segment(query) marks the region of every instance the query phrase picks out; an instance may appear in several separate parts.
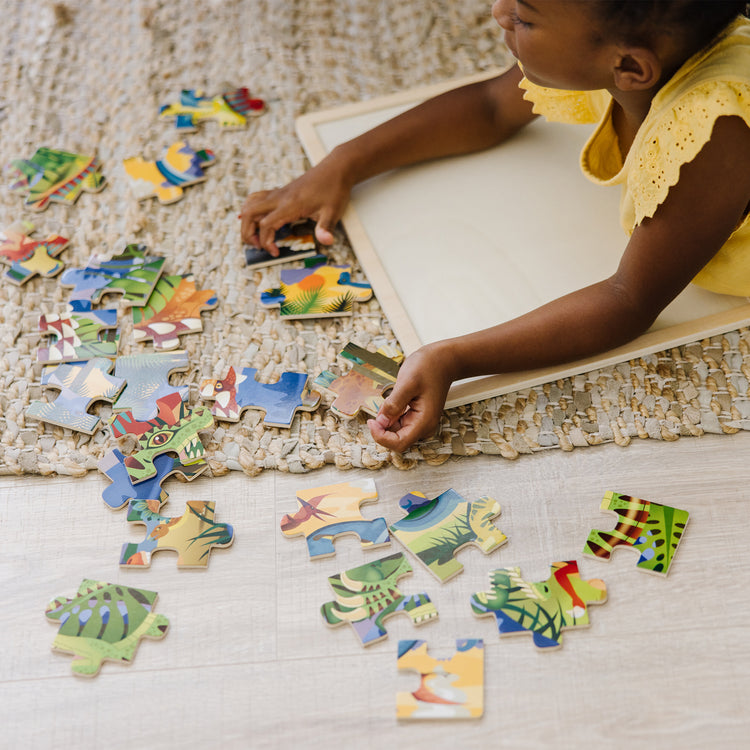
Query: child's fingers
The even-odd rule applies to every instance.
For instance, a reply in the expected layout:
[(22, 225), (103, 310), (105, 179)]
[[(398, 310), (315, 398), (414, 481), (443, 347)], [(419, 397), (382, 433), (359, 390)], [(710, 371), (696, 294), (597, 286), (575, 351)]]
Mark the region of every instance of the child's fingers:
[(335, 222), (333, 211), (329, 209), (325, 209), (321, 211), (316, 224), (315, 231), (315, 235), (319, 242), (324, 245), (331, 245), (334, 241), (334, 234), (333, 236), (332, 228)]

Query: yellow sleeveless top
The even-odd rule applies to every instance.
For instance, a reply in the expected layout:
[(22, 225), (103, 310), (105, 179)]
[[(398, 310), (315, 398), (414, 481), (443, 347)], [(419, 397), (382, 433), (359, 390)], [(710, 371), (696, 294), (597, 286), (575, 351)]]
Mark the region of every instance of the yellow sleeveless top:
[[(719, 116), (738, 115), (750, 126), (750, 19), (738, 18), (710, 45), (689, 59), (653, 99), (649, 113), (639, 129), (623, 164), (612, 120), (612, 97), (607, 91), (572, 91), (552, 89), (537, 86), (524, 78), (519, 85), (525, 91), (524, 98), (534, 103), (534, 112), (551, 121), (574, 123), (599, 123), (581, 153), (581, 169), (588, 178), (599, 185), (623, 185), (620, 209), (621, 224), (629, 236), (644, 218), (652, 217), (672, 186), (678, 182), (681, 165), (691, 162), (710, 138), (715, 121)], [(692, 281), (714, 292), (743, 296), (750, 296), (750, 215), (748, 215), (714, 257)]]

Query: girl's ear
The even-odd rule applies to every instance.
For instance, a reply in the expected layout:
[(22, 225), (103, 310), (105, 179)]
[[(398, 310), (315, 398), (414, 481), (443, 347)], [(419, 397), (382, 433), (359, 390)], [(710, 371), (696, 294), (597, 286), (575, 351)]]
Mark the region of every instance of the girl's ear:
[(655, 52), (647, 48), (640, 48), (630, 47), (621, 52), (613, 70), (615, 86), (622, 91), (633, 91), (649, 89), (658, 83), (662, 74), (662, 64)]

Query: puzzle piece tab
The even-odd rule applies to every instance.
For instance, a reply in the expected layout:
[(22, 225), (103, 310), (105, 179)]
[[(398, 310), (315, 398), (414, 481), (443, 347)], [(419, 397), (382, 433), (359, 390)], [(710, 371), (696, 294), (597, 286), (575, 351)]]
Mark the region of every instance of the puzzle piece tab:
[(196, 132), (199, 121), (206, 120), (214, 120), (224, 129), (245, 128), (249, 117), (259, 116), (265, 112), (265, 102), (261, 99), (251, 97), (248, 89), (244, 87), (225, 92), (212, 98), (205, 96), (202, 91), (191, 89), (182, 90), (179, 101), (162, 106), (159, 115), (160, 119), (174, 119), (177, 130), (181, 132)]
[(604, 582), (598, 579), (581, 580), (577, 561), (552, 562), (550, 576), (546, 581), (531, 583), (522, 578), (518, 567), (501, 568), (490, 572), (491, 591), (474, 593), (471, 597), (472, 610), (477, 616), (495, 615), (500, 636), (529, 632), (533, 634), (533, 642), (539, 649), (559, 648), (562, 644), (562, 631), (568, 628), (589, 626), (588, 604), (600, 604), (605, 602), (607, 591)]
[(609, 561), (613, 549), (618, 546), (627, 546), (641, 553), (636, 566), (642, 570), (661, 575), (667, 575), (688, 521), (690, 513), (677, 508), (659, 504), (615, 492), (607, 491), (600, 506), (602, 510), (614, 512), (618, 518), (618, 522), (614, 530), (609, 532), (592, 529), (582, 552)]
[(306, 373), (286, 372), (282, 373), (278, 381), (270, 384), (259, 383), (256, 379), (257, 368), (243, 368), (239, 375), (231, 365), (227, 375), (223, 380), (213, 379), (206, 379), (201, 382), (200, 392), (202, 400), (216, 400), (211, 409), (213, 415), (218, 419), (233, 422), (239, 421), (242, 411), (248, 407), (265, 411), (264, 425), (289, 429), (297, 411), (314, 411), (320, 403), (320, 394), (315, 391), (310, 391), (307, 386), (308, 377)]
[(334, 627), (348, 621), (363, 645), (368, 646), (388, 636), (383, 624), (385, 619), (394, 614), (401, 612), (407, 613), (415, 625), (421, 625), (438, 616), (437, 610), (427, 594), (423, 593), (410, 596), (403, 595), (397, 585), (398, 579), (414, 571), (403, 553), (397, 553), (327, 578), (337, 598), (322, 605), (321, 613), (327, 624)]
[(462, 572), (464, 566), (455, 559), (455, 554), (466, 545), (475, 544), (486, 554), (506, 543), (507, 538), (491, 521), (501, 513), (500, 505), (494, 499), (484, 496), (473, 502), (467, 501), (454, 490), (450, 489), (430, 501), (422, 493), (414, 492), (403, 497), (399, 502), (400, 506), (408, 515), (391, 525), (390, 530), (398, 540), (420, 559), (442, 583)]
[(398, 692), (396, 698), (397, 718), (412, 720), (480, 718), (483, 712), (484, 674), (484, 644), (482, 639), (457, 639), (455, 654), (447, 659), (437, 659), (429, 655), (426, 642), (422, 640), (399, 640), (397, 665), (399, 671), (415, 671), (421, 676), (419, 688), (412, 692)]
[(363, 548), (372, 548), (390, 543), (387, 526), (384, 517), (371, 520), (364, 519), (359, 510), (361, 504), (378, 500), (374, 480), (366, 479), (323, 486), (297, 492), (298, 509), (296, 513), (284, 515), (280, 524), (282, 533), (288, 537), (304, 535), (306, 537), (310, 559), (335, 555), (334, 539), (341, 534), (352, 533), (359, 536)]
[(247, 245), (244, 249), (246, 265), (254, 269), (262, 268), (281, 263), (313, 257), (317, 255), (317, 248), (314, 234), (315, 222), (307, 220), (282, 226), (275, 234), (274, 241), (279, 250), (279, 255), (275, 257), (263, 249)]
[(45, 240), (34, 241), (30, 236), (35, 228), (33, 223), (26, 221), (18, 221), (0, 232), (0, 260), (10, 266), (5, 272), (4, 278), (20, 286), (36, 275), (51, 277), (58, 273), (64, 266), (63, 262), (56, 259), (69, 244), (68, 239), (56, 234), (48, 236)]
[(118, 352), (120, 333), (117, 327), (118, 312), (115, 308), (106, 310), (92, 310), (78, 313), (72, 312), (62, 315), (55, 314), (41, 315), (39, 321), (39, 329), (40, 333), (54, 337), (54, 342), (47, 346), (40, 347), (37, 352), (37, 363), (82, 362), (96, 357), (115, 358)]
[(169, 623), (167, 617), (153, 612), (157, 599), (157, 593), (124, 585), (84, 579), (75, 598), (59, 597), (50, 602), (46, 610), (46, 618), (60, 622), (60, 626), (52, 647), (56, 651), (73, 654), (72, 671), (78, 676), (93, 677), (98, 673), (105, 660), (131, 663), (142, 638), (161, 639), (166, 635)]

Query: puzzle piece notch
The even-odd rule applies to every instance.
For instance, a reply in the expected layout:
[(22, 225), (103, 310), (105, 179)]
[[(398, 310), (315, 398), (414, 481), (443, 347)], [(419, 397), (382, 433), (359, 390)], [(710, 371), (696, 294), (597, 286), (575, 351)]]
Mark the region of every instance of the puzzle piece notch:
[(480, 718), (483, 712), (484, 674), (484, 642), (480, 639), (456, 639), (456, 653), (447, 659), (437, 659), (429, 655), (427, 644), (424, 640), (399, 640), (397, 666), (399, 671), (416, 671), (420, 676), (420, 684), (417, 690), (410, 692), (398, 692), (396, 698), (397, 718), (407, 720), (452, 719)]
[(287, 514), (282, 518), (280, 526), (282, 533), (288, 537), (304, 536), (307, 542), (310, 559), (321, 559), (335, 554), (334, 539), (342, 534), (354, 534), (360, 537), (362, 548), (371, 549), (391, 543), (386, 522), (382, 517), (367, 521), (361, 514), (360, 506), (364, 503), (377, 501), (378, 497), (374, 481), (370, 479), (328, 485), (297, 492), (298, 510), (293, 514)]
[(194, 89), (182, 90), (178, 101), (162, 106), (159, 115), (160, 119), (174, 119), (177, 130), (184, 133), (196, 132), (199, 120), (214, 120), (224, 129), (244, 128), (247, 123), (247, 118), (262, 115), (265, 111), (265, 102), (261, 99), (251, 97), (248, 88), (244, 87), (207, 98), (202, 91)]
[(418, 557), (431, 573), (444, 583), (463, 571), (463, 565), (455, 559), (455, 554), (469, 544), (477, 546), (483, 553), (488, 554), (506, 542), (507, 538), (491, 521), (502, 512), (499, 503), (492, 498), (483, 496), (473, 502), (467, 501), (458, 493), (450, 489), (430, 500), (423, 494), (415, 491), (400, 499), (400, 506), (407, 514), (404, 518), (392, 524), (389, 529), (399, 541)]
[(347, 621), (352, 627), (365, 648), (387, 637), (387, 632), (383, 623), (389, 616), (401, 612), (408, 614), (415, 626), (421, 625), (437, 617), (438, 612), (428, 595), (424, 593), (408, 596), (403, 595), (397, 585), (398, 579), (412, 572), (411, 566), (403, 553), (397, 553), (327, 578), (337, 598), (321, 605), (321, 613), (328, 626), (336, 627)]
[(109, 660), (131, 663), (142, 638), (161, 639), (166, 635), (169, 624), (167, 617), (153, 612), (157, 599), (157, 593), (120, 584), (84, 579), (74, 598), (59, 597), (51, 601), (45, 612), (47, 618), (61, 623), (52, 647), (56, 651), (73, 654), (75, 658), (71, 665), (73, 673), (80, 676), (92, 677), (99, 673), (103, 661)]
[(279, 256), (273, 256), (263, 248), (248, 246), (244, 248), (246, 266), (256, 269), (291, 261), (300, 260), (317, 256), (317, 247), (314, 234), (315, 222), (308, 220), (284, 225), (275, 232), (274, 243), (279, 251)]
[(605, 511), (611, 511), (617, 515), (618, 522), (614, 530), (608, 532), (597, 530), (591, 530), (583, 550), (584, 554), (590, 555), (608, 561), (614, 548), (620, 546), (630, 547), (638, 551), (640, 555), (636, 566), (641, 570), (663, 576), (667, 575), (689, 519), (689, 513), (681, 509), (644, 500), (612, 491), (607, 491), (599, 507)]
[(64, 263), (56, 259), (69, 244), (69, 239), (53, 233), (43, 240), (34, 241), (30, 236), (35, 228), (33, 223), (26, 221), (17, 221), (0, 232), (0, 260), (10, 266), (5, 272), (4, 278), (18, 285), (22, 285), (35, 276), (51, 277), (57, 274), (64, 267)]
[(52, 336), (54, 341), (47, 346), (40, 346), (37, 352), (37, 362), (42, 363), (80, 362), (99, 357), (114, 359), (117, 355), (120, 337), (117, 308), (82, 312), (70, 312), (64, 315), (54, 314), (42, 314), (39, 319), (39, 332), (45, 336)]
[(522, 578), (519, 567), (500, 568), (490, 572), (491, 590), (471, 595), (472, 610), (478, 616), (495, 615), (500, 636), (531, 632), (535, 646), (541, 649), (554, 649), (562, 646), (562, 630), (576, 627), (587, 627), (589, 623), (588, 604), (603, 604), (606, 600), (607, 591), (605, 583), (599, 579), (581, 580), (576, 560), (551, 563), (551, 576), (545, 581), (531, 584)]
[(218, 419), (231, 422), (238, 422), (244, 409), (258, 409), (264, 411), (264, 425), (289, 429), (297, 411), (313, 411), (319, 406), (321, 395), (316, 391), (310, 391), (308, 387), (308, 377), (307, 373), (283, 372), (276, 383), (261, 383), (256, 380), (257, 368), (243, 368), (238, 375), (234, 367), (230, 366), (225, 379), (206, 379), (201, 382), (200, 395), (203, 400), (215, 400), (210, 412)]

